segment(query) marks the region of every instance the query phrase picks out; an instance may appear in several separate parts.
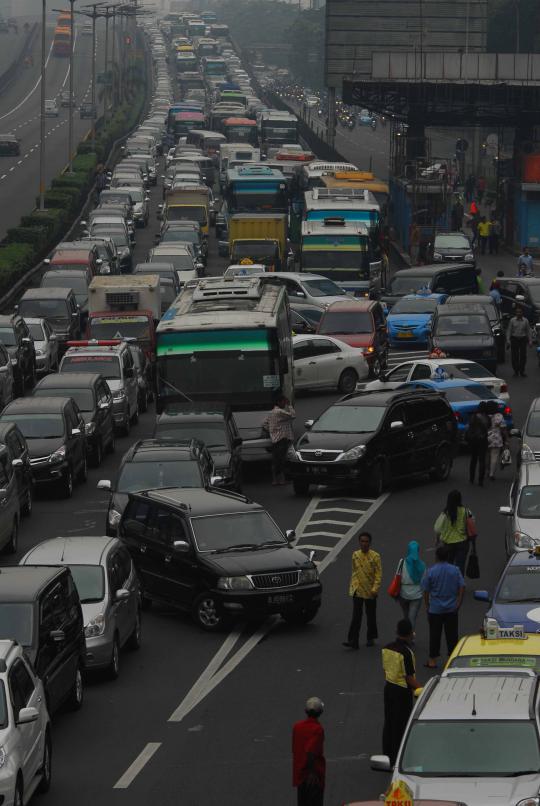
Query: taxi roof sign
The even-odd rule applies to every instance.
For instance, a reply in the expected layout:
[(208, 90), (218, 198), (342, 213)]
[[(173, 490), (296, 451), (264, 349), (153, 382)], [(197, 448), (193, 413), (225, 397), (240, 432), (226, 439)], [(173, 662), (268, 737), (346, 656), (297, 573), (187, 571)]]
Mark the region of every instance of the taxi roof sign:
[(398, 780), (391, 784), (390, 788), (385, 798), (384, 803), (388, 806), (414, 806), (413, 793), (407, 784), (404, 781)]
[(506, 639), (511, 640), (526, 640), (528, 637), (524, 629), (524, 625), (517, 624), (510, 627), (500, 627), (495, 618), (485, 618), (484, 623), (484, 635), (486, 640), (502, 640)]

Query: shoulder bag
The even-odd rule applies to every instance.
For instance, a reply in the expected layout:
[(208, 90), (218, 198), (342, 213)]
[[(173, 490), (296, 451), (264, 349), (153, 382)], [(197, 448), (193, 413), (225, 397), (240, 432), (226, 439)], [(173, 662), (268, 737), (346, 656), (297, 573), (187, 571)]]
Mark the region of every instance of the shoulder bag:
[(399, 597), (401, 590), (401, 586), (402, 572), (404, 560), (400, 559), (397, 566), (395, 574), (387, 590), (388, 594), (393, 598)]

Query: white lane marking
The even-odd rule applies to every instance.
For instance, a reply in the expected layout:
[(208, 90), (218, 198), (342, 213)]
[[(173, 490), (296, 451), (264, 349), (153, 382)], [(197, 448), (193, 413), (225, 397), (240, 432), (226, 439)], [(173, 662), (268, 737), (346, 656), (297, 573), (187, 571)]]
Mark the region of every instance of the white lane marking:
[(152, 742), (146, 745), (138, 756), (114, 785), (113, 789), (127, 789), (136, 777), (150, 760), (159, 748), (162, 743)]
[[(0, 117), (0, 121), (1, 120), (9, 116), (14, 112), (18, 110), (30, 98), (41, 83), (41, 73), (34, 86), (24, 98), (14, 107), (6, 113)], [(47, 66), (52, 54), (53, 44), (52, 40), (45, 66)]]
[(7, 174), (5, 174), (1, 176), (0, 179), (2, 179), (2, 180), (6, 178)]
[[(374, 500), (337, 498), (333, 499), (313, 498), (309, 503), (297, 526), (297, 541), (295, 545), (302, 549), (315, 548), (327, 554), (318, 564), (319, 574), (323, 572), (337, 557), (349, 542), (387, 499), (390, 493), (386, 493)], [(169, 718), (168, 722), (180, 722), (230, 674), (234, 671), (237, 667), (280, 620), (279, 616), (272, 616), (264, 622), (228, 660), (221, 666), (221, 661), (227, 657), (241, 636), (238, 628), (228, 636), (190, 690)], [(354, 522), (348, 524), (349, 528), (345, 534), (325, 533), (337, 541), (331, 549), (326, 546), (298, 545), (298, 540), (305, 538), (316, 537), (318, 533), (312, 535), (304, 532), (321, 501), (327, 510), (332, 508), (332, 500), (342, 504), (348, 500), (362, 503), (368, 507), (364, 510), (349, 508), (359, 516)]]

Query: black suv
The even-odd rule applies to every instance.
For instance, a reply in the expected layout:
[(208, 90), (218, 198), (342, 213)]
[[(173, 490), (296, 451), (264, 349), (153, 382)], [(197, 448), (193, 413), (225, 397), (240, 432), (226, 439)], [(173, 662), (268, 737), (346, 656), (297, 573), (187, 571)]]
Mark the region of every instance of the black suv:
[(415, 294), (422, 289), (428, 289), (433, 293), (444, 293), (450, 295), (476, 294), (478, 290), (477, 276), (474, 266), (464, 263), (457, 264), (441, 264), (420, 266), (408, 269), (400, 270), (394, 273), (386, 289), (383, 290), (381, 298), (389, 308), (402, 297), (409, 294)]
[(502, 317), (509, 318), (514, 315), (516, 305), (521, 306), (524, 312), (524, 316), (528, 319), (533, 328), (538, 324), (540, 329), (540, 278), (530, 277), (497, 277), (497, 286), (502, 298), (501, 303)]
[(215, 472), (222, 480), (219, 486), (240, 492), (242, 487), (241, 468), (241, 450), (242, 440), (239, 434), (230, 408), (216, 409), (209, 407), (195, 408), (190, 404), (167, 407), (157, 418), (154, 430), (154, 438), (182, 440), (193, 438), (201, 440), (209, 450), (214, 464)]
[(80, 709), (83, 701), (83, 683), (82, 676), (86, 651), (82, 611), (78, 594), (69, 569), (65, 567), (37, 566), (11, 566), (1, 568), (0, 581), (0, 637), (17, 641), (25, 650), (44, 685), (49, 713), (54, 713), (61, 705), (66, 704), (74, 710)]
[(456, 424), (452, 409), (443, 395), (433, 391), (390, 391), (356, 392), (346, 396), (326, 409), (317, 420), (304, 423), (308, 431), (289, 450), (287, 456), (287, 471), (293, 482), (296, 494), (303, 495), (308, 493), (310, 484), (323, 484), (335, 486), (354, 485), (360, 495), (367, 491), (377, 497), (395, 479), (428, 474), (436, 480), (445, 480), (450, 472), (457, 445)]
[(204, 488), (220, 481), (214, 474), (213, 462), (209, 452), (203, 443), (195, 439), (182, 441), (146, 439), (134, 443), (123, 456), (114, 486), (109, 479), (103, 479), (98, 482), (98, 488), (111, 491), (106, 520), (106, 535), (116, 536), (118, 524), (128, 500), (129, 494), (143, 490), (176, 487), (180, 488), (193, 487)]
[(204, 630), (218, 630), (229, 617), (263, 617), (278, 612), (288, 621), (305, 624), (314, 618), (320, 606), (322, 590), (316, 566), (304, 553), (290, 545), (294, 532), (285, 536), (267, 512), (259, 505), (239, 495), (221, 490), (203, 490), (163, 489), (131, 494), (119, 527), (119, 535), (129, 549), (141, 580), (145, 599), (161, 601), (188, 611)]
[(0, 422), (0, 443), (5, 445), (8, 451), (12, 466), (15, 472), (19, 495), (20, 509), (23, 514), (30, 515), (32, 511), (33, 501), (33, 491), (34, 485), (29, 450), (24, 436), (15, 422)]
[(26, 389), (34, 386), (36, 379), (36, 359), (34, 343), (24, 319), (18, 314), (0, 316), (0, 340), (7, 348), (12, 364), (17, 395), (24, 395)]
[(53, 484), (58, 487), (67, 499), (72, 496), (74, 479), (86, 482), (87, 472), (85, 426), (83, 417), (74, 401), (69, 397), (31, 397), (15, 400), (4, 409), (0, 417), (0, 422), (15, 422), (19, 427), (27, 442), (34, 480), (38, 486)]
[(114, 452), (115, 446), (115, 438), (112, 395), (106, 381), (100, 374), (80, 373), (57, 373), (44, 377), (36, 386), (33, 393), (33, 397), (71, 397), (76, 403), (84, 421), (87, 446), (93, 463), (97, 468), (101, 463), (104, 451)]
[(498, 356), (498, 346), (487, 313), (482, 306), (452, 304), (448, 306), (444, 305), (437, 306), (432, 322), (431, 343), (433, 348), (437, 348), (449, 357), (456, 357), (475, 361), (485, 367), (492, 372), (496, 371)]
[(501, 312), (495, 302), (491, 295), (464, 295), (460, 296), (451, 296), (446, 299), (444, 305), (460, 305), (463, 307), (479, 306), (484, 310), (488, 317), (497, 346), (497, 359), (498, 363), (504, 363), (506, 358), (506, 335)]

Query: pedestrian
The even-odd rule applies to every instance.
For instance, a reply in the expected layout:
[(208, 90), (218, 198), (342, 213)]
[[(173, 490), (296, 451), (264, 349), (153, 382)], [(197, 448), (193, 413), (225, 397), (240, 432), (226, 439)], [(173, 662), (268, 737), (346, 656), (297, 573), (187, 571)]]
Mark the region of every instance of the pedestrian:
[(424, 665), (428, 668), (436, 668), (440, 652), (441, 639), (443, 628), (445, 634), (448, 656), (453, 652), (458, 640), (458, 612), (462, 602), (465, 587), (463, 575), (460, 569), (448, 561), (448, 547), (443, 544), (436, 548), (436, 562), (423, 577), (422, 584), (429, 624), (429, 661)]
[(479, 177), (476, 184), (477, 196), (479, 203), (481, 204), (485, 193), (486, 187), (486, 181), (484, 177)]
[(262, 430), (268, 432), (271, 441), (272, 465), (272, 482), (273, 486), (286, 484), (284, 470), (287, 450), (294, 440), (294, 435), (292, 423), (296, 415), (294, 410), (286, 396), (279, 392), (273, 408), (262, 424)]
[(478, 224), (478, 232), (481, 254), (485, 256), (490, 233), (490, 222), (486, 220), (485, 216), (482, 216)]
[(363, 531), (359, 536), (359, 550), (354, 551), (352, 557), (352, 570), (349, 593), (352, 598), (353, 610), (347, 641), (343, 642), (343, 646), (357, 650), (359, 646), (359, 636), (364, 606), (366, 611), (367, 631), (367, 646), (371, 648), (378, 636), (376, 617), (377, 598), (382, 578), (382, 567), (380, 554), (371, 548), (372, 538), (371, 534)]
[(497, 405), (495, 401), (488, 401), (494, 404), (490, 413), (490, 421), (488, 433), (489, 471), (489, 478), (493, 481), (495, 477), (495, 471), (500, 460), (502, 449), (508, 446), (508, 438), (505, 420), (502, 414), (496, 410)]
[(469, 203), (473, 200), (474, 188), (475, 188), (476, 180), (473, 174), (469, 174), (465, 182), (464, 187), (464, 193), (466, 202)]
[(496, 218), (492, 216), (490, 220), (489, 248), (489, 255), (495, 254), (497, 256), (499, 248), (499, 243), (501, 231), (501, 224)]
[(531, 255), (527, 246), (523, 246), (522, 252), (518, 259), (518, 276), (533, 276), (533, 267), (534, 269), (533, 259), (532, 255)]
[(523, 315), (523, 309), (519, 304), (515, 308), (515, 314), (510, 320), (507, 333), (509, 338), (511, 353), (511, 360), (514, 376), (515, 377), (519, 376), (526, 377), (525, 371), (527, 356), (527, 346), (532, 346), (532, 333), (529, 321)]
[(423, 595), (421, 587), (421, 581), (426, 569), (425, 563), (420, 559), (419, 552), (419, 543), (413, 540), (408, 543), (407, 552), (403, 560), (401, 572), (401, 585), (398, 600), (403, 612), (404, 618), (409, 620), (414, 631), (418, 614), (422, 601)]
[(500, 308), (502, 303), (502, 297), (500, 291), (499, 282), (496, 277), (492, 282), (491, 287), (489, 293), (497, 307)]
[(413, 707), (413, 695), (419, 684), (416, 678), (415, 663), (415, 657), (411, 646), (414, 640), (414, 629), (409, 619), (405, 619), (398, 621), (395, 640), (384, 647), (382, 651), (382, 663), (386, 681), (384, 689), (384, 719), (382, 743), (383, 747), (383, 753), (389, 757), (391, 765), (394, 765), (404, 732)]
[(437, 540), (446, 545), (448, 552), (448, 561), (458, 566), (462, 574), (464, 574), (466, 560), (469, 549), (469, 540), (467, 532), (467, 518), (473, 515), (463, 506), (461, 492), (457, 490), (451, 490), (448, 495), (445, 508), (438, 517), (434, 525), (434, 529)]
[(477, 409), (470, 417), (466, 434), (466, 438), (470, 451), (469, 478), (471, 484), (474, 484), (477, 465), (478, 467), (478, 483), (481, 488), (484, 482), (488, 444), (488, 434), (490, 422), (487, 410), (487, 405), (486, 401), (481, 401)]
[(478, 294), (486, 295), (486, 290), (485, 285), (483, 279), (481, 275), (481, 268), (477, 266), (475, 270), (477, 284)]
[(411, 266), (415, 266), (418, 265), (419, 252), (420, 246), (421, 233), (420, 229), (416, 223), (414, 223), (411, 228), (410, 239), (410, 248)]
[(319, 720), (324, 710), (324, 703), (317, 697), (310, 697), (306, 702), (305, 707), (306, 719), (297, 722), (293, 725), (292, 736), (293, 778), (293, 785), (297, 790), (297, 800), (298, 806), (322, 806), (324, 797), (326, 762), (324, 754), (324, 730)]

